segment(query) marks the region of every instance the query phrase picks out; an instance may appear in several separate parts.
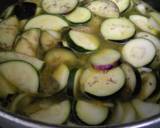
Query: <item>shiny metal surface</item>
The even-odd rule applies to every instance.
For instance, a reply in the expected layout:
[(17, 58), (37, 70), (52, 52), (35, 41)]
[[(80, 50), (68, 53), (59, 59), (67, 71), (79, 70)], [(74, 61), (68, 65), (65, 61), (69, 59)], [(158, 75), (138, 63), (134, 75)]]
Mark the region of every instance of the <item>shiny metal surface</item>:
[[(59, 125), (50, 125), (43, 123), (42, 123), (28, 119), (28, 118), (13, 114), (10, 113), (6, 111), (2, 108), (0, 108), (0, 126), (3, 128), (76, 128), (75, 127)], [(98, 128), (160, 128), (160, 114), (153, 117), (140, 121), (130, 123), (122, 125), (115, 125), (99, 126)], [(14, 3), (15, 2), (19, 0), (0, 0), (0, 12), (4, 9), (9, 5)], [(159, 11), (160, 11), (160, 0), (143, 0), (148, 3), (154, 8)], [(79, 126), (81, 127), (77, 127), (78, 128), (96, 128), (98, 127), (96, 126)]]

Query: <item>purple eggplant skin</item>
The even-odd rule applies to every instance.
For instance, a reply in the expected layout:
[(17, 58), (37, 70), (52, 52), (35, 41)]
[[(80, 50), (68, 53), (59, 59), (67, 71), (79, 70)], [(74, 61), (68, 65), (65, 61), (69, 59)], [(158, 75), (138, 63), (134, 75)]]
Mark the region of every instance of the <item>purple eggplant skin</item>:
[(34, 16), (36, 12), (37, 5), (34, 3), (26, 2), (22, 2), (24, 3), (20, 3), (15, 6), (14, 11), (15, 14), (19, 20), (28, 19)]

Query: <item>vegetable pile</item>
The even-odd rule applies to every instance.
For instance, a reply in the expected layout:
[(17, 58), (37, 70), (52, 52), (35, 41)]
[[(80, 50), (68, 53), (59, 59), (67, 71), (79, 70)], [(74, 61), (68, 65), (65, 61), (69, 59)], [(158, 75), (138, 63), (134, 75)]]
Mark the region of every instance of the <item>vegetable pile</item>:
[(0, 105), (8, 111), (23, 115), (35, 120), (51, 124), (64, 124), (69, 126), (88, 125), (97, 125), (120, 124), (127, 123), (147, 118), (160, 113), (160, 20), (160, 13), (151, 8), (150, 6), (140, 0), (25, 0), (25, 1), (8, 7), (0, 16)]

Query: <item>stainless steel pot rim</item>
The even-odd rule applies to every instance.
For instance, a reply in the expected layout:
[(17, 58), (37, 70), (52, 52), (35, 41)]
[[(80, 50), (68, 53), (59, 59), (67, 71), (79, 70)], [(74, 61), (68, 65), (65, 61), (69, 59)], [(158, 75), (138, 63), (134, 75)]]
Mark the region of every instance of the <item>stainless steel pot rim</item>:
[[(81, 127), (86, 128), (97, 128), (97, 126), (70, 126), (60, 125), (48, 124), (37, 121), (35, 121), (23, 116), (14, 114), (7, 111), (1, 108), (0, 111), (0, 118), (2, 118), (9, 121), (13, 123), (16, 123), (27, 128), (83, 128)], [(152, 117), (139, 121), (129, 123), (125, 124), (115, 125), (108, 125), (98, 126), (98, 128), (146, 128), (146, 127), (150, 128), (151, 125), (154, 128), (156, 127), (154, 126), (159, 126), (160, 118), (160, 114), (159, 114), (157, 115), (156, 115)]]

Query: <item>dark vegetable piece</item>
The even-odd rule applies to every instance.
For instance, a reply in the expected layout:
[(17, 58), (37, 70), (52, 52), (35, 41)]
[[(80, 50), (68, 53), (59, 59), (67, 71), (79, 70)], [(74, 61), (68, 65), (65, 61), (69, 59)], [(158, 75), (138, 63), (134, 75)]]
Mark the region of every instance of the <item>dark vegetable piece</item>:
[(22, 2), (24, 3), (17, 4), (15, 7), (14, 12), (18, 19), (23, 20), (21, 19), (26, 19), (30, 18), (35, 15), (37, 5), (34, 3), (26, 2)]

